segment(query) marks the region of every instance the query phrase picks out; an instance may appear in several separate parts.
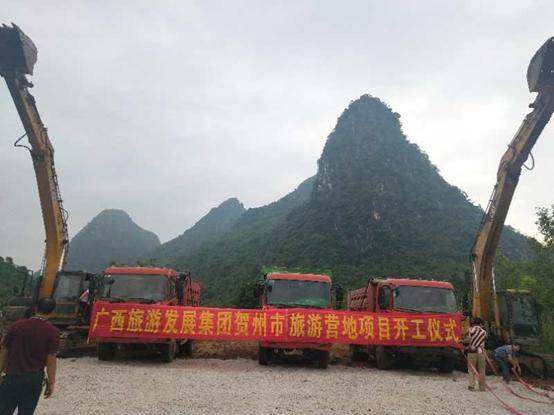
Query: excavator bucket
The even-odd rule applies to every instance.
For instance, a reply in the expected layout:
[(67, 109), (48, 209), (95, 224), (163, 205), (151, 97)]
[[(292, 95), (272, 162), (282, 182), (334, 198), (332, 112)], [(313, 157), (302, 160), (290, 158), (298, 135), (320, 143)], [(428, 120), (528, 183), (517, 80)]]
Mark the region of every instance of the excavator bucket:
[(527, 79), (530, 92), (539, 92), (542, 90), (554, 87), (554, 36), (545, 42), (532, 58), (527, 71)]
[(0, 28), (0, 74), (9, 73), (19, 73), (32, 75), (34, 66), (37, 59), (37, 49), (32, 40), (23, 33), (15, 23), (12, 27), (3, 24)]

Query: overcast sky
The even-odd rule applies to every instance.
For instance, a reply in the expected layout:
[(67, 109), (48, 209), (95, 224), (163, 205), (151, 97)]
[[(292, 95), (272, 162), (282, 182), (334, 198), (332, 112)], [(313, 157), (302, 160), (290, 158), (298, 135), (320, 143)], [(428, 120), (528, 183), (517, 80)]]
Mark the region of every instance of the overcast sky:
[[(437, 1), (136, 1), (58, 1), (2, 0), (0, 15), (5, 23), (15, 22), (33, 39), (39, 50), (32, 90), (56, 151), (55, 157), (65, 206), (70, 212), (69, 232), (74, 235), (103, 208), (124, 208), (140, 226), (157, 233), (163, 242), (178, 235), (226, 198), (237, 197), (249, 208), (274, 202), (316, 171), (316, 162), (338, 116), (350, 102), (366, 92), (381, 98), (400, 114), (405, 134), (427, 152), (446, 180), (464, 190), (474, 202), (485, 205), (492, 189), (499, 160), (534, 98), (526, 89), (526, 68), (534, 52), (554, 31), (554, 10), (551, 0)], [(6, 87), (0, 85), (0, 256), (12, 256), (18, 263), (37, 268), (42, 257), (44, 234), (30, 155), (11, 144), (24, 131)], [(554, 126), (548, 125), (534, 151), (536, 166), (532, 173), (525, 170), (506, 221), (528, 235), (536, 235), (535, 207), (554, 204)]]

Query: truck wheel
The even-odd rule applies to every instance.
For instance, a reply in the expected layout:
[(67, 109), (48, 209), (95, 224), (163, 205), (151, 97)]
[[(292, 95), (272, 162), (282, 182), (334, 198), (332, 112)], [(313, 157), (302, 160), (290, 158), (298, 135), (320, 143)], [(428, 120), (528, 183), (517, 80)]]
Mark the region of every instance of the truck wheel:
[(329, 351), (320, 351), (318, 354), (317, 363), (317, 367), (321, 369), (325, 369), (328, 367), (329, 357), (330, 354)]
[(454, 369), (455, 363), (454, 359), (453, 358), (449, 358), (443, 357), (440, 361), (437, 366), (438, 371), (441, 373), (452, 373)]
[(360, 351), (360, 346), (356, 345), (350, 345), (349, 348), (349, 358), (350, 362), (363, 361), (364, 359), (365, 361), (363, 352)]
[(258, 361), (260, 365), (267, 366), (271, 358), (271, 350), (270, 348), (262, 347), (260, 346), (258, 350)]
[(183, 356), (188, 357), (192, 356), (193, 349), (193, 345), (192, 340), (188, 340), (182, 347), (182, 352)]
[(161, 351), (161, 356), (162, 362), (167, 363), (169, 363), (173, 361), (176, 353), (177, 345), (176, 347), (176, 342), (172, 340), (172, 341), (160, 345)]
[(98, 359), (102, 361), (109, 361), (114, 359), (115, 355), (115, 345), (112, 343), (99, 343), (97, 349)]
[(379, 370), (387, 370), (391, 368), (392, 366), (392, 357), (388, 352), (385, 347), (381, 346), (377, 346), (379, 347), (376, 347), (375, 355), (376, 359), (376, 365)]

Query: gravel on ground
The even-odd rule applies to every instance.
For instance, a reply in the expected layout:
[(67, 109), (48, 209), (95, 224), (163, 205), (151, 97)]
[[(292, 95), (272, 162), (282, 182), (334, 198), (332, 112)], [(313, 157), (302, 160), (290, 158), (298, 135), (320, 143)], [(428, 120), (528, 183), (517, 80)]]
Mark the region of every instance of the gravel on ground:
[[(41, 400), (36, 413), (40, 415), (87, 414), (255, 414), (371, 414), (417, 415), (442, 414), (483, 414), (492, 415), (508, 413), (489, 392), (472, 392), (467, 389), (467, 374), (456, 371), (452, 374), (440, 374), (430, 371), (400, 370), (382, 371), (366, 366), (331, 365), (326, 371), (305, 364), (279, 362), (263, 368), (254, 360), (245, 358), (221, 359), (206, 358), (180, 359), (168, 364), (161, 363), (155, 358), (122, 358), (109, 362), (102, 362), (93, 357), (60, 359), (57, 388), (53, 397)], [(487, 381), (501, 398), (526, 415), (554, 414), (554, 406), (535, 403), (510, 395), (502, 386), (498, 378), (488, 376)], [(518, 384), (512, 384), (518, 394), (538, 399)]]

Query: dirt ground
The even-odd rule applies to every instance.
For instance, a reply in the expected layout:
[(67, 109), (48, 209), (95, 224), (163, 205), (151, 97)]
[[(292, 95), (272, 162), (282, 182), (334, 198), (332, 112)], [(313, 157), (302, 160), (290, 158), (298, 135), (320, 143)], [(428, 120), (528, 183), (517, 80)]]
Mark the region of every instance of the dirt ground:
[[(332, 365), (326, 370), (316, 369), (313, 365), (297, 362), (293, 363), (279, 362), (266, 367), (259, 366), (255, 360), (257, 348), (255, 344), (202, 342), (195, 344), (193, 359), (179, 359), (169, 364), (164, 364), (154, 357), (119, 358), (111, 362), (101, 362), (93, 357), (68, 358), (59, 360), (59, 374), (55, 396), (46, 400), (42, 398), (36, 413), (40, 415), (87, 414), (329, 414), (397, 414), (401, 415), (454, 414), (483, 414), (492, 415), (508, 413), (489, 392), (472, 392), (467, 390), (467, 374), (460, 372), (446, 375), (426, 370), (402, 370), (380, 371), (371, 366), (349, 366), (345, 364), (347, 348), (339, 347), (333, 351)], [(526, 415), (554, 414), (554, 405), (536, 403), (515, 397), (503, 389), (499, 379), (490, 376), (486, 379), (500, 397)], [(513, 390), (524, 396), (541, 399), (529, 394), (521, 385), (513, 384)]]
[[(255, 342), (225, 342), (203, 341), (194, 343), (193, 354), (194, 359), (195, 358), (235, 359), (233, 358), (257, 359), (258, 344)], [(332, 347), (330, 362), (332, 364), (348, 364), (348, 345), (337, 344)]]

